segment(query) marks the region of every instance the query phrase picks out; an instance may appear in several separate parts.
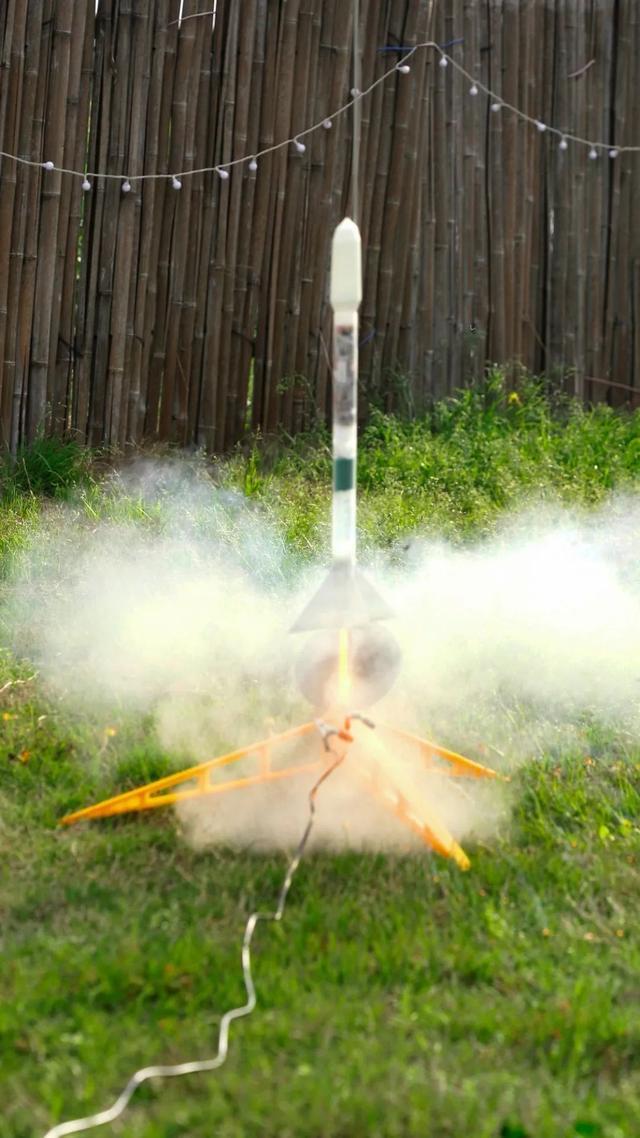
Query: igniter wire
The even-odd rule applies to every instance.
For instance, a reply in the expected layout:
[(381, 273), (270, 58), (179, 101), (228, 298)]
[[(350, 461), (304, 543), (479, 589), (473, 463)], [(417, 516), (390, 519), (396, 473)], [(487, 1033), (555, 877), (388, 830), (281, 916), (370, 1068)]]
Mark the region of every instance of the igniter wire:
[(250, 1015), (256, 1007), (257, 999), (251, 964), (251, 945), (256, 926), (262, 921), (279, 922), (282, 918), (292, 882), (306, 848), (315, 820), (317, 791), (342, 762), (345, 756), (332, 748), (330, 740), (333, 735), (338, 735), (337, 730), (323, 731), (318, 724), (325, 750), (335, 755), (335, 760), (316, 781), (309, 794), (309, 814), (306, 826), (295, 852), (289, 863), (280, 892), (276, 908), (271, 912), (256, 911), (249, 916), (244, 931), (241, 955), (243, 977), (247, 998), (246, 1003), (225, 1012), (220, 1022), (217, 1054), (213, 1058), (172, 1065), (156, 1065), (143, 1068), (134, 1073), (113, 1105), (107, 1109), (85, 1117), (58, 1124), (47, 1131), (44, 1138), (60, 1138), (64, 1136), (89, 1130), (113, 1122), (123, 1114), (136, 1090), (144, 1083), (153, 1078), (172, 1078), (216, 1070), (224, 1064), (228, 1054), (230, 1025), (233, 1021)]

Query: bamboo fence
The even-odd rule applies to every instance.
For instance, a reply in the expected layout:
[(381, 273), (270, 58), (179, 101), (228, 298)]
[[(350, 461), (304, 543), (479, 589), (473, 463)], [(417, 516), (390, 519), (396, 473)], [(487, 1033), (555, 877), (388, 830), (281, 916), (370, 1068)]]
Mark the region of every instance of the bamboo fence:
[[(341, 0), (219, 0), (214, 26), (210, 0), (188, 0), (179, 25), (180, 0), (98, 0), (35, 0), (0, 2), (0, 149), (34, 162), (131, 176), (132, 192), (123, 194), (120, 180), (94, 179), (87, 194), (80, 178), (0, 158), (0, 446), (13, 452), (43, 432), (121, 446), (155, 439), (222, 452), (254, 430), (296, 432), (326, 417), (330, 392), (328, 270), (332, 228), (350, 207), (352, 122), (348, 113), (307, 137), (303, 154), (292, 145), (261, 158), (256, 172), (239, 165), (225, 181), (213, 173), (183, 177), (180, 191), (172, 188), (171, 175), (252, 155), (320, 121), (347, 101), (353, 84), (351, 4)], [(493, 114), (485, 96), (470, 97), (466, 79), (427, 50), (412, 58), (410, 75), (395, 74), (362, 101), (360, 208), (365, 274), (361, 321), (361, 401), (412, 412), (478, 378), (488, 361), (554, 374), (581, 398), (635, 404), (640, 388), (640, 156), (589, 159), (586, 147), (559, 151), (557, 140), (503, 110)], [(640, 143), (636, 114), (640, 81), (640, 6), (636, 0), (373, 0), (361, 0), (362, 86), (367, 86), (415, 43), (432, 38), (499, 97), (559, 129), (622, 146)]]

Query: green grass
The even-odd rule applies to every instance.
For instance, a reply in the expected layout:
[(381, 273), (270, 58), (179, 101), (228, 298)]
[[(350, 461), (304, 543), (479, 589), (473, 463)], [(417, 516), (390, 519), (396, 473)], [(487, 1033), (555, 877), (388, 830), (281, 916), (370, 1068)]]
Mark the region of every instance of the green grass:
[[(282, 926), (260, 926), (253, 944), (259, 1010), (232, 1028), (230, 1059), (220, 1072), (144, 1088), (113, 1132), (133, 1138), (237, 1138), (255, 1134), (267, 1138), (414, 1138), (633, 1138), (640, 1132), (639, 907), (640, 895), (640, 746), (624, 733), (583, 723), (566, 753), (547, 752), (514, 776), (512, 822), (494, 842), (470, 848), (471, 873), (429, 855), (313, 854), (300, 867)], [(287, 860), (284, 855), (261, 856), (219, 848), (196, 852), (183, 840), (170, 810), (61, 832), (55, 822), (65, 811), (163, 774), (173, 763), (156, 745), (151, 721), (112, 711), (76, 714), (7, 650), (0, 657), (0, 1094), (0, 1138), (34, 1138), (54, 1122), (107, 1106), (137, 1066), (212, 1055), (220, 1013), (243, 999), (238, 947), (248, 912), (274, 904)], [(359, 468), (368, 542), (394, 544), (417, 530), (446, 532), (456, 540), (490, 531), (509, 509), (540, 499), (585, 507), (638, 485), (640, 418), (551, 406), (533, 386), (511, 403), (493, 380), (415, 424), (376, 416), (367, 430)], [(245, 486), (257, 512), (283, 526), (296, 557), (319, 549), (326, 529), (327, 443), (318, 437), (281, 450), (256, 449), (217, 470), (224, 486)], [(164, 503), (101, 488), (90, 472), (59, 487), (81, 527), (109, 516), (132, 526), (162, 527)], [(0, 562), (5, 579), (38, 520), (62, 507), (18, 486), (8, 474), (1, 508)]]
[[(517, 392), (507, 393), (501, 373), (494, 371), (480, 387), (465, 390), (456, 398), (437, 405), (431, 414), (416, 420), (401, 420), (374, 410), (361, 436), (358, 459), (358, 483), (361, 499), (359, 521), (365, 546), (391, 545), (414, 530), (458, 540), (491, 532), (506, 511), (518, 510), (533, 503), (563, 504), (578, 508), (594, 506), (614, 490), (620, 491), (636, 484), (640, 473), (640, 414), (622, 416), (603, 404), (591, 411), (566, 398), (549, 399), (541, 382), (524, 378)], [(229, 465), (227, 479), (276, 514), (294, 546), (303, 552), (322, 550), (328, 533), (327, 490), (331, 469), (330, 436), (318, 430), (314, 435), (293, 441), (291, 445), (258, 446)]]

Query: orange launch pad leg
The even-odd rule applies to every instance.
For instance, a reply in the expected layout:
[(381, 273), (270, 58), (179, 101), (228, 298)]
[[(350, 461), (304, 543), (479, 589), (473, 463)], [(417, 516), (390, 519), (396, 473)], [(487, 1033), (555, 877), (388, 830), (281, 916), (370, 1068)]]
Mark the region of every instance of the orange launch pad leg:
[[(325, 763), (323, 759), (300, 764), (288, 768), (276, 769), (271, 768), (271, 751), (273, 747), (293, 739), (317, 732), (315, 722), (306, 724), (158, 780), (136, 789), (121, 794), (63, 817), (60, 824), (69, 825), (79, 821), (113, 816), (125, 813), (144, 811), (207, 795), (218, 794), (288, 777), (309, 771), (320, 770)], [(256, 773), (231, 780), (217, 782), (213, 781), (214, 772), (250, 756), (257, 758), (259, 767)]]
[[(67, 826), (81, 821), (149, 810), (204, 796), (224, 793), (321, 770), (329, 765), (331, 752), (326, 751), (317, 759), (278, 768), (271, 765), (272, 749), (286, 742), (318, 733), (322, 736), (322, 725), (311, 722), (179, 772), (65, 816), (60, 823)], [(452, 858), (461, 869), (467, 869), (471, 863), (431, 806), (423, 799), (417, 800), (410, 787), (402, 785), (384, 751), (375, 749), (365, 762), (355, 762), (355, 773), (380, 802), (429, 846), (443, 856)], [(383, 727), (380, 732), (418, 747), (429, 765), (433, 765), (433, 756), (444, 759), (450, 766), (441, 773), (457, 777), (500, 777), (493, 771), (425, 740), (394, 728)], [(257, 761), (256, 772), (220, 782), (215, 779), (216, 771), (250, 757)], [(349, 723), (347, 718), (344, 731), (336, 734), (350, 746)]]
[(377, 728), (381, 733), (389, 735), (393, 738), (409, 743), (419, 749), (428, 766), (434, 767), (433, 758), (439, 758), (450, 764), (450, 769), (441, 771), (452, 777), (464, 777), (498, 779), (504, 780), (504, 776), (500, 775), (495, 771), (429, 740), (424, 739), (404, 730), (378, 723)]

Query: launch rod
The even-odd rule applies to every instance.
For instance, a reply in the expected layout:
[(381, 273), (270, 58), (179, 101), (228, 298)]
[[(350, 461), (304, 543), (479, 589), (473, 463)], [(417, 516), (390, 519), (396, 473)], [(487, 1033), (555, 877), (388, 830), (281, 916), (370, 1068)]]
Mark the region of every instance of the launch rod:
[(358, 310), (362, 297), (361, 242), (359, 228), (351, 218), (345, 218), (335, 230), (332, 246), (330, 299), (334, 315), (333, 396), (333, 486), (332, 509), (332, 556), (334, 564), (354, 570), (356, 561), (356, 489), (358, 346)]

